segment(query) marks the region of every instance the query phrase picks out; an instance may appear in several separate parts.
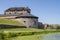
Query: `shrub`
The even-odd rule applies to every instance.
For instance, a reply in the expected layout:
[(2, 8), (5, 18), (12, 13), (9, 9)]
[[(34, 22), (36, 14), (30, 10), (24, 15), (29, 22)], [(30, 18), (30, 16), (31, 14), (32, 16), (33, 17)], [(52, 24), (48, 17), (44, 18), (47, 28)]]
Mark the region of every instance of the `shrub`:
[(18, 35), (23, 36), (32, 35), (32, 32), (22, 32)]

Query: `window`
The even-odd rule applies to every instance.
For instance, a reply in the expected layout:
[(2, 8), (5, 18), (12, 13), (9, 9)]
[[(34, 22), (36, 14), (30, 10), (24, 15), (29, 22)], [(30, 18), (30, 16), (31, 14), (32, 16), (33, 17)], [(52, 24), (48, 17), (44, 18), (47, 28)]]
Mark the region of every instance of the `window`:
[(34, 21), (34, 24), (36, 24), (36, 21)]
[(10, 12), (9, 14), (11, 14)]
[(16, 14), (16, 13), (17, 12), (13, 13)]
[(26, 23), (26, 21), (23, 22)]
[(31, 26), (28, 27), (31, 28)]
[(24, 13), (19, 13), (22, 15)]
[(16, 14), (16, 12), (13, 13)]

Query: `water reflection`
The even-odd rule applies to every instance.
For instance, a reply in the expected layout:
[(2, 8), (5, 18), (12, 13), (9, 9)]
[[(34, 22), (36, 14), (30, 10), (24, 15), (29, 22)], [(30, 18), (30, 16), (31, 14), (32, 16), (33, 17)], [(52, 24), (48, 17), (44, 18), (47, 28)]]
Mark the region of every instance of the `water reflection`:
[(39, 38), (39, 39), (44, 40), (60, 40), (60, 33), (51, 33), (53, 34), (49, 34), (41, 35)]

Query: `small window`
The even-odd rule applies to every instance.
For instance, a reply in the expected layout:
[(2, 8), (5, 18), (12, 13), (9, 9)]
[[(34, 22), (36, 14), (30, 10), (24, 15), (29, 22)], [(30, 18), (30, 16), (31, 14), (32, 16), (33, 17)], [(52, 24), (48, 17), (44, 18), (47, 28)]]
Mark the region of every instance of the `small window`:
[(23, 22), (26, 23), (26, 21)]
[(36, 21), (34, 21), (34, 24), (36, 24)]
[(10, 12), (9, 14), (11, 14)]
[(31, 26), (28, 27), (31, 28)]
[(16, 14), (16, 12), (13, 13)]
[(22, 15), (24, 13), (19, 13)]
[(16, 14), (15, 12), (14, 14)]

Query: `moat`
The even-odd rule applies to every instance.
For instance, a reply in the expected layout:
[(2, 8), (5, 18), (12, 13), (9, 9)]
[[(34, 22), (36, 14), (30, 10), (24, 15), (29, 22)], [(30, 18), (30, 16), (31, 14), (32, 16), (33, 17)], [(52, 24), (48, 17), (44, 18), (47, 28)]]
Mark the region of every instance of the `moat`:
[(52, 33), (50, 34), (45, 34), (39, 37), (39, 39), (44, 40), (60, 40), (60, 33)]

